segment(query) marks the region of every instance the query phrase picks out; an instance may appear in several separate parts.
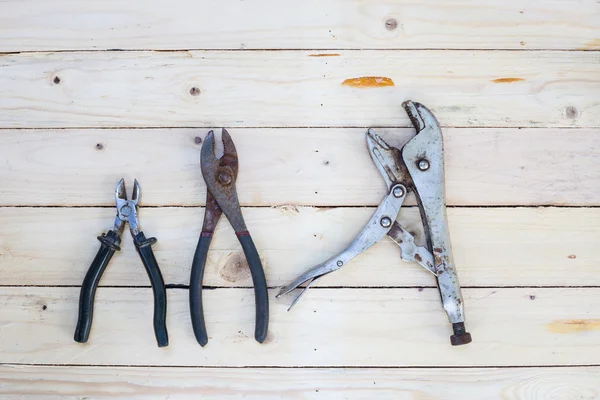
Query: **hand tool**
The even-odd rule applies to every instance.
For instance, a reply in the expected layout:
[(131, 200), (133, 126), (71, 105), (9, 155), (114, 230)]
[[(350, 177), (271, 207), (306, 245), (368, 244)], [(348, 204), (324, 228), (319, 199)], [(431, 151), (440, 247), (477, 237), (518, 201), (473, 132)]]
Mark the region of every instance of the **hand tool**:
[[(432, 112), (420, 103), (405, 101), (403, 106), (418, 133), (400, 149), (390, 146), (370, 129), (367, 133), (367, 146), (373, 161), (387, 184), (388, 194), (381, 203), (367, 224), (352, 243), (340, 253), (301, 275), (289, 285), (281, 290), (277, 297), (287, 294), (302, 284), (307, 283), (304, 289), (291, 305), (290, 310), (315, 280), (342, 267), (357, 255), (366, 250), (387, 234), (401, 248), (401, 258), (405, 261), (416, 261), (436, 277), (442, 303), (454, 330), (451, 339), (451, 345), (463, 345), (471, 342), (471, 335), (465, 330), (464, 319), (463, 299), (452, 255), (446, 214), (444, 181), (443, 140), (440, 126)], [(426, 247), (417, 246), (413, 236), (396, 221), (404, 200), (410, 190), (415, 194), (420, 212), (426, 239)]]
[(227, 130), (222, 129), (223, 155), (220, 159), (215, 156), (214, 149), (215, 140), (213, 131), (208, 132), (201, 150), (201, 171), (207, 186), (207, 195), (204, 219), (202, 228), (192, 265), (190, 283), (190, 307), (191, 317), (194, 333), (199, 344), (204, 347), (208, 341), (208, 337), (204, 318), (202, 302), (202, 282), (208, 252), (214, 231), (223, 212), (230, 222), (243, 249), (249, 266), (254, 286), (256, 315), (255, 320), (255, 339), (261, 344), (267, 336), (269, 314), (268, 297), (266, 281), (259, 255), (245, 224), (240, 208), (235, 185), (238, 171), (238, 158), (235, 146)]
[(91, 329), (93, 314), (93, 306), (96, 289), (104, 271), (115, 252), (121, 250), (119, 246), (124, 228), (128, 222), (135, 247), (143, 263), (151, 283), (154, 299), (154, 332), (159, 347), (168, 346), (168, 336), (166, 326), (166, 309), (167, 305), (165, 285), (158, 265), (151, 247), (158, 239), (152, 237), (147, 239), (140, 228), (137, 213), (138, 204), (141, 194), (139, 183), (135, 179), (132, 199), (128, 201), (124, 180), (120, 179), (116, 187), (115, 194), (117, 213), (113, 229), (97, 238), (101, 243), (100, 248), (87, 272), (82, 284), (79, 302), (79, 315), (74, 340), (81, 343), (87, 342)]

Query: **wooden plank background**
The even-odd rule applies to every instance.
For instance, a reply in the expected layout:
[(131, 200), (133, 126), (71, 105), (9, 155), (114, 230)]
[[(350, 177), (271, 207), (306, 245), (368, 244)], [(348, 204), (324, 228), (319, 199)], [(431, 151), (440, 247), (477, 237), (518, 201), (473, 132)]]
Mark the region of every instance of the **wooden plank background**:
[[(600, 399), (600, 273), (596, 250), (600, 241), (600, 5), (597, 1), (539, 0), (529, 2), (480, 0), (424, 1), (309, 0), (305, 2), (253, 0), (143, 2), (6, 0), (0, 3), (0, 334), (0, 399), (457, 399)], [(364, 132), (372, 126), (390, 143), (399, 147), (415, 134), (400, 104), (408, 98), (431, 107), (444, 129), (449, 226), (473, 344), (456, 348), (449, 345), (450, 329), (431, 276), (416, 264), (401, 262), (398, 247), (387, 239), (322, 281), (289, 313), (290, 297), (274, 299), (277, 287), (349, 244), (384, 195), (385, 186), (366, 151)], [(196, 345), (189, 320), (188, 291), (190, 265), (202, 222), (206, 190), (199, 170), (199, 150), (206, 131), (227, 126), (238, 148), (241, 166), (238, 181), (240, 203), (264, 263), (271, 294), (271, 324), (265, 345), (253, 341), (254, 308), (251, 281), (242, 251), (227, 221), (220, 222), (207, 262), (205, 308), (210, 341), (206, 348)], [(80, 283), (99, 245), (95, 237), (110, 228), (115, 211), (113, 189), (122, 176), (130, 186), (136, 177), (142, 186), (140, 221), (145, 233), (160, 239), (154, 248), (167, 284), (170, 346), (159, 350), (154, 343), (150, 284), (127, 232), (100, 285), (91, 340), (84, 346), (73, 341)], [(422, 241), (422, 231), (414, 200), (410, 198), (399, 219)]]

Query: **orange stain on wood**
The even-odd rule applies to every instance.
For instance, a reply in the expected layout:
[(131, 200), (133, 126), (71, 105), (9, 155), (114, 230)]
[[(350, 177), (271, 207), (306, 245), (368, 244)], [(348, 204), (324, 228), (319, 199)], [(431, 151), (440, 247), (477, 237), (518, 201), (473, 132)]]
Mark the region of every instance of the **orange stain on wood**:
[(572, 333), (588, 331), (596, 330), (600, 330), (600, 319), (578, 319), (576, 320), (561, 320), (555, 321), (547, 325), (548, 330), (555, 333), (566, 333), (564, 334)]
[(584, 49), (588, 50), (593, 49), (600, 49), (600, 38), (596, 38), (598, 39), (594, 39), (588, 42), (584, 45)]
[(310, 54), (307, 56), (312, 57), (336, 57), (341, 55), (337, 53), (319, 53), (317, 54)]
[(523, 78), (505, 77), (507, 78), (499, 78), (492, 80), (492, 82), (497, 83), (509, 83), (521, 81), (525, 81), (524, 80)]
[(374, 77), (369, 76), (365, 77), (351, 78), (343, 81), (342, 85), (360, 88), (385, 87), (388, 86), (395, 86), (394, 82), (390, 78), (384, 77)]

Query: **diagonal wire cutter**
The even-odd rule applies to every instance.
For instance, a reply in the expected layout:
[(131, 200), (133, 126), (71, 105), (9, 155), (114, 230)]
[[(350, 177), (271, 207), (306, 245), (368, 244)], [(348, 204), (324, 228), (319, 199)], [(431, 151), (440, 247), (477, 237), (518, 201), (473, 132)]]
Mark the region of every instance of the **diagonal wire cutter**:
[[(305, 283), (305, 288), (293, 302), (290, 308), (297, 302), (315, 280), (344, 266), (353, 258), (366, 250), (387, 235), (400, 247), (402, 261), (416, 261), (436, 278), (442, 303), (453, 329), (451, 345), (463, 345), (471, 342), (471, 335), (465, 329), (463, 299), (452, 254), (446, 213), (444, 179), (443, 144), (442, 132), (437, 120), (431, 111), (420, 103), (406, 101), (403, 106), (418, 133), (400, 149), (390, 146), (370, 129), (367, 133), (367, 146), (372, 159), (387, 185), (388, 193), (367, 224), (350, 245), (340, 253), (306, 272), (280, 291), (278, 297), (286, 294)], [(414, 237), (396, 221), (404, 200), (409, 191), (415, 194), (426, 236), (426, 246), (415, 245)]]
[(238, 158), (236, 149), (228, 131), (222, 129), (223, 155), (220, 159), (216, 157), (214, 151), (215, 140), (213, 131), (208, 132), (201, 150), (201, 171), (207, 187), (207, 195), (204, 219), (202, 229), (193, 260), (191, 271), (189, 296), (191, 317), (194, 333), (199, 344), (204, 347), (208, 342), (208, 338), (203, 311), (202, 298), (202, 283), (207, 256), (213, 233), (223, 212), (231, 224), (242, 247), (248, 262), (254, 286), (256, 315), (255, 320), (255, 339), (260, 343), (264, 342), (268, 330), (269, 310), (267, 286), (264, 272), (259, 255), (245, 224), (241, 211), (237, 195), (235, 184), (238, 172)]
[(96, 290), (103, 273), (115, 252), (121, 250), (119, 246), (124, 228), (128, 222), (135, 246), (150, 279), (154, 298), (154, 332), (159, 347), (164, 347), (168, 345), (168, 336), (166, 326), (166, 311), (167, 305), (165, 284), (151, 247), (158, 239), (152, 237), (147, 239), (139, 226), (137, 214), (138, 202), (141, 194), (139, 183), (135, 180), (132, 199), (128, 201), (124, 180), (120, 179), (116, 187), (115, 194), (117, 213), (113, 229), (97, 238), (101, 243), (100, 248), (87, 272), (82, 284), (80, 295), (78, 321), (74, 336), (76, 342), (85, 343), (89, 339), (93, 316), (93, 306)]

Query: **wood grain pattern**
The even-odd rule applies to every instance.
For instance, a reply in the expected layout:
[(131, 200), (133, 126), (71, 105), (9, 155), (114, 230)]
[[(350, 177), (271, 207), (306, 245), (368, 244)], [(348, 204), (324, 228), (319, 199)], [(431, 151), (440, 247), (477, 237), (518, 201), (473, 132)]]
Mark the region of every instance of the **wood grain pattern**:
[[(91, 400), (121, 399), (126, 400), (149, 400), (153, 399), (194, 400), (199, 398), (213, 400), (249, 399), (256, 400), (306, 399), (391, 400), (437, 399), (442, 400), (469, 399), (492, 400), (498, 399), (511, 400), (582, 399), (591, 400), (599, 397), (600, 367), (566, 368), (455, 369), (445, 368), (425, 369), (421, 368), (401, 369), (250, 369), (172, 368), (165, 367), (151, 368), (59, 367), (5, 365), (0, 367), (0, 395), (7, 400), (80, 400), (84, 398)], [(257, 379), (264, 383), (257, 385)]]
[[(0, 130), (0, 159), (4, 160), (4, 168), (0, 169), (0, 205), (114, 206), (113, 187), (122, 176), (131, 185), (135, 177), (142, 183), (142, 205), (205, 205), (205, 185), (199, 169), (199, 150), (207, 129), (103, 129), (77, 130)], [(444, 130), (447, 204), (452, 205), (549, 205), (600, 206), (600, 169), (600, 129), (479, 129), (449, 128)], [(377, 205), (385, 195), (385, 186), (366, 149), (364, 128), (254, 129), (229, 129), (237, 146), (241, 166), (237, 186), (241, 204), (248, 206), (267, 206), (287, 204), (329, 206), (347, 205), (352, 206)], [(399, 147), (414, 135), (414, 129), (378, 128), (378, 132), (391, 144)], [(415, 204), (411, 195), (407, 204)]]
[(566, 333), (553, 329), (557, 324), (570, 325), (575, 320), (584, 322), (600, 317), (597, 305), (600, 289), (545, 288), (529, 289), (467, 289), (463, 290), (468, 330), (473, 334), (473, 342), (467, 346), (454, 347), (449, 344), (450, 326), (441, 306), (437, 289), (312, 289), (291, 312), (286, 312), (292, 298), (275, 299), (271, 290), (271, 321), (267, 341), (262, 346), (254, 341), (254, 302), (252, 289), (217, 289), (204, 292), (205, 313), (210, 341), (203, 349), (195, 341), (189, 319), (188, 290), (168, 289), (168, 324), (170, 344), (167, 348), (156, 348), (152, 327), (152, 289), (100, 288), (97, 292), (93, 326), (89, 342), (84, 346), (73, 341), (79, 292), (79, 288), (0, 288), (0, 322), (2, 337), (0, 348), (4, 363), (109, 365), (256, 366), (356, 366), (371, 367), (394, 366), (460, 366), (599, 365), (599, 352), (590, 350), (600, 346), (600, 329), (591, 325), (586, 329)]
[[(9, 54), (0, 58), (0, 128), (49, 127), (173, 127), (244, 126), (257, 127), (356, 126), (410, 126), (409, 120), (399, 105), (406, 99), (419, 101), (431, 108), (443, 126), (474, 127), (600, 127), (600, 56), (598, 52), (444, 51), (339, 51), (340, 57), (311, 57), (308, 51), (190, 51), (186, 52), (86, 52)], [(395, 86), (368, 88), (342, 85), (347, 79), (373, 76), (389, 78)], [(500, 78), (521, 78), (518, 82), (494, 82)]]
[(600, 9), (596, 1), (589, 0), (577, 2), (544, 0), (526, 3), (516, 0), (499, 3), (491, 0), (473, 1), (456, 0), (448, 1), (434, 0), (415, 2), (356, 0), (310, 0), (299, 3), (290, 0), (273, 2), (266, 0), (243, 2), (232, 0), (207, 3), (188, 0), (155, 2), (151, 8), (142, 0), (124, 2), (112, 0), (100, 2), (92, 0), (45, 1), (41, 2), (11, 0), (0, 2), (0, 51), (72, 50), (99, 49), (195, 49), (206, 48), (251, 49), (306, 48), (329, 49), (352, 48), (537, 49), (598, 49)]
[[(600, 241), (600, 209), (560, 208), (526, 209), (520, 208), (453, 208), (448, 210), (450, 231), (455, 259), (462, 286), (600, 286), (600, 275), (595, 248)], [(80, 285), (91, 262), (99, 247), (96, 237), (110, 228), (115, 213), (114, 209), (78, 208), (0, 208), (0, 285)], [(373, 213), (374, 208), (346, 208), (320, 209), (297, 207), (243, 209), (244, 216), (261, 255), (270, 287), (283, 286), (309, 268), (331, 257), (350, 243)], [(167, 284), (188, 285), (191, 264), (203, 218), (203, 208), (144, 208), (140, 210), (141, 226), (147, 236), (157, 236), (158, 242), (153, 248)], [(418, 265), (401, 261), (399, 248), (390, 239), (385, 239), (340, 270), (316, 282), (315, 286), (406, 286), (435, 286), (434, 278)], [(220, 287), (252, 286), (245, 258), (229, 224), (225, 219), (218, 225), (208, 258), (204, 281), (205, 285)], [(100, 285), (149, 286), (147, 276), (127, 231), (123, 238), (122, 251), (115, 255), (102, 280)], [(400, 221), (422, 241), (418, 211), (415, 207), (402, 210)]]

